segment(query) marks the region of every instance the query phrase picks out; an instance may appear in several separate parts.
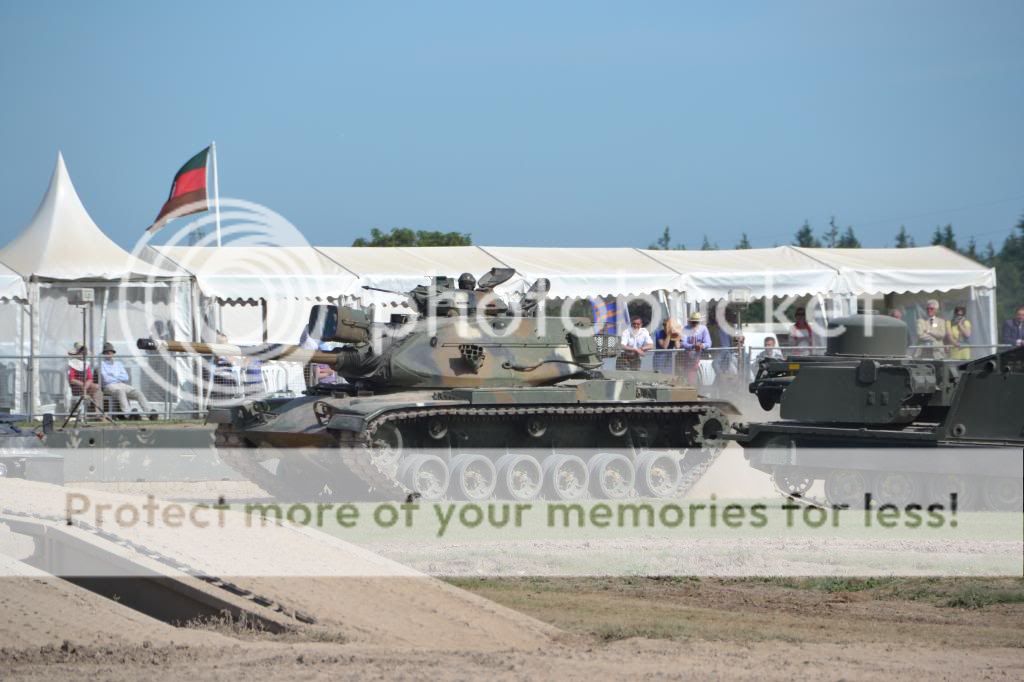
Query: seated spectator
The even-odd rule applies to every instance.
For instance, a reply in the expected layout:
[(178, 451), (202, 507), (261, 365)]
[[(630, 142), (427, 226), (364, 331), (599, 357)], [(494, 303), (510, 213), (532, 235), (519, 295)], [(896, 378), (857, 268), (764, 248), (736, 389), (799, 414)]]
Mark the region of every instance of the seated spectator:
[(157, 419), (157, 414), (150, 406), (142, 392), (129, 385), (130, 376), (123, 364), (115, 358), (116, 351), (111, 343), (107, 342), (103, 344), (102, 356), (99, 371), (103, 393), (112, 397), (116, 400), (121, 414), (127, 414), (130, 410), (130, 399), (136, 400), (139, 404), (141, 411), (150, 414), (150, 419)]
[(813, 332), (807, 320), (806, 311), (804, 307), (798, 307), (795, 312), (795, 322), (791, 327), (789, 333), (789, 345), (793, 347), (790, 353), (793, 355), (808, 355), (812, 353), (813, 339)]
[(631, 326), (624, 331), (620, 338), (620, 345), (622, 352), (620, 359), (624, 368), (634, 370), (640, 369), (641, 359), (646, 352), (654, 348), (654, 344), (649, 332), (643, 325), (642, 319), (638, 316), (631, 319)]
[(712, 344), (711, 336), (707, 326), (702, 323), (703, 319), (701, 313), (694, 311), (689, 318), (689, 324), (683, 329), (682, 348), (688, 352), (684, 354), (683, 363), (683, 369), (688, 383), (695, 386), (698, 384), (699, 366), (702, 352), (711, 348)]
[[(676, 318), (668, 318), (660, 329), (656, 333), (654, 338), (656, 351), (663, 351), (678, 350), (682, 349), (682, 326)], [(667, 352), (656, 352), (654, 358), (654, 367), (656, 371), (681, 373), (681, 362), (676, 362), (675, 353)]]
[(1014, 318), (1005, 321), (1002, 328), (1000, 341), (1002, 344), (1014, 347), (1020, 347), (1024, 346), (1024, 305), (1018, 307)]
[(86, 398), (93, 404), (98, 411), (102, 412), (102, 392), (100, 386), (94, 382), (94, 376), (92, 367), (88, 365), (86, 358), (88, 348), (79, 342), (75, 342), (72, 349), (67, 355), (71, 356), (68, 362), (68, 380), (74, 395)]
[(917, 320), (917, 344), (923, 347), (918, 350), (917, 357), (926, 358), (943, 359), (946, 355), (946, 343), (948, 338), (947, 325), (946, 321), (938, 315), (939, 311), (939, 304), (937, 300), (931, 299), (926, 302), (926, 317)]
[(958, 304), (954, 309), (953, 319), (947, 322), (947, 336), (952, 348), (949, 354), (950, 358), (956, 360), (971, 360), (971, 349), (962, 347), (970, 344), (972, 329), (971, 323), (966, 317), (966, 307)]
[(755, 358), (755, 363), (759, 363), (765, 359), (783, 359), (783, 355), (781, 351), (777, 346), (777, 342), (776, 338), (772, 336), (769, 336), (764, 339), (764, 349)]

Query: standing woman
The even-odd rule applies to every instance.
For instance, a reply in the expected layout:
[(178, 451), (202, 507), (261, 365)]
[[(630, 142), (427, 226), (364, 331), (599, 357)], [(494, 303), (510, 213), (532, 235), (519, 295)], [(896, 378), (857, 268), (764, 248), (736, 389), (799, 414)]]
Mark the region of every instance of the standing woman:
[[(678, 350), (682, 349), (682, 324), (676, 319), (671, 317), (666, 319), (662, 327), (655, 333), (655, 351)], [(676, 353), (664, 352), (656, 352), (654, 358), (654, 367), (656, 371), (678, 374), (682, 374), (682, 362)]]
[(804, 307), (798, 307), (795, 312), (796, 321), (789, 330), (789, 345), (793, 347), (790, 354), (795, 355), (810, 355), (813, 344), (813, 333), (809, 324), (806, 318), (806, 311)]
[(952, 360), (971, 360), (971, 349), (961, 347), (970, 344), (972, 329), (971, 323), (966, 317), (966, 307), (958, 304), (954, 309), (953, 319), (947, 321), (947, 334), (953, 347), (949, 355)]

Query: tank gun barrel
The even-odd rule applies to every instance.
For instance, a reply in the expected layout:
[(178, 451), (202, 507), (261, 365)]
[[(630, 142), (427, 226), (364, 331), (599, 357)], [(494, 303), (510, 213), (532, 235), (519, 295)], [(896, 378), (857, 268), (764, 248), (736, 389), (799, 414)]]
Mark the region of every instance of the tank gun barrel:
[(224, 343), (210, 343), (167, 341), (148, 338), (139, 338), (136, 345), (141, 350), (221, 356), (236, 356), (257, 357), (263, 360), (280, 360), (298, 362), (306, 364), (314, 363), (335, 366), (339, 358), (337, 353), (306, 349), (296, 345), (272, 344), (253, 346), (242, 346)]

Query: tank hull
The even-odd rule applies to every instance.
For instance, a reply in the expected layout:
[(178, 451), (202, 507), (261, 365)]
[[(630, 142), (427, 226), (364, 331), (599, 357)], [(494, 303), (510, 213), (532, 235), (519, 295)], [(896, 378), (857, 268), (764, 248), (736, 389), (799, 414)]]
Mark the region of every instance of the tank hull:
[[(485, 497), (532, 496), (527, 492), (503, 489), (498, 480), (510, 454), (519, 456), (536, 477), (536, 495), (554, 498), (627, 495), (668, 496), (684, 495), (716, 457), (722, 446), (721, 437), (737, 413), (729, 403), (701, 399), (692, 388), (617, 379), (595, 379), (545, 387), (396, 392), (369, 396), (308, 396), (262, 407), (242, 406), (211, 413), (211, 420), (218, 423), (216, 438), (224, 461), (277, 497), (311, 499), (403, 498), (411, 494), (474, 500), (463, 481), (450, 479), (469, 454), (494, 478), (494, 485), (484, 484)], [(556, 490), (558, 474), (546, 472), (552, 459), (569, 457), (578, 471), (570, 491)], [(410, 463), (423, 462), (425, 457), (437, 469), (433, 478), (422, 472), (409, 473)], [(603, 479), (615, 479), (614, 491), (603, 484)], [(652, 464), (657, 455), (668, 458)]]

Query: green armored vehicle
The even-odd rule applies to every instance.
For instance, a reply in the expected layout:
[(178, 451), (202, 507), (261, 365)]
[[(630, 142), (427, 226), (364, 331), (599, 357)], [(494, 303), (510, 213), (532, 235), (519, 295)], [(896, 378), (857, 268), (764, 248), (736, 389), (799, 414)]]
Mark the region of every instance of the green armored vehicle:
[(736, 410), (728, 403), (702, 399), (694, 388), (664, 374), (602, 371), (589, 320), (543, 316), (548, 283), (541, 279), (511, 308), (493, 294), (494, 288), (512, 277), (515, 271), (495, 268), (479, 279), (438, 277), (407, 294), (419, 315), (413, 320), (398, 320), (382, 332), (361, 311), (343, 306), (314, 306), (308, 328), (313, 338), (347, 344), (333, 353), (289, 346), (254, 348), (139, 340), (139, 348), (295, 360), (329, 366), (345, 383), (312, 385), (304, 397), (250, 402), (209, 411), (223, 460), (275, 496), (309, 499), (359, 498), (370, 492), (391, 499), (417, 494), (426, 499), (511, 499), (649, 496), (680, 496), (702, 475), (722, 446), (719, 436), (728, 429)]
[(1024, 432), (1024, 348), (1008, 350), (967, 362), (909, 358), (906, 326), (901, 320), (879, 315), (857, 315), (832, 322), (825, 355), (764, 359), (750, 388), (766, 411), (779, 404), (782, 421), (737, 426), (730, 438), (740, 442), (751, 465), (770, 474), (782, 494), (806, 498), (814, 481), (822, 480), (828, 504), (863, 507), (865, 500), (898, 505), (945, 503), (956, 493), (959, 507), (1021, 510)]

